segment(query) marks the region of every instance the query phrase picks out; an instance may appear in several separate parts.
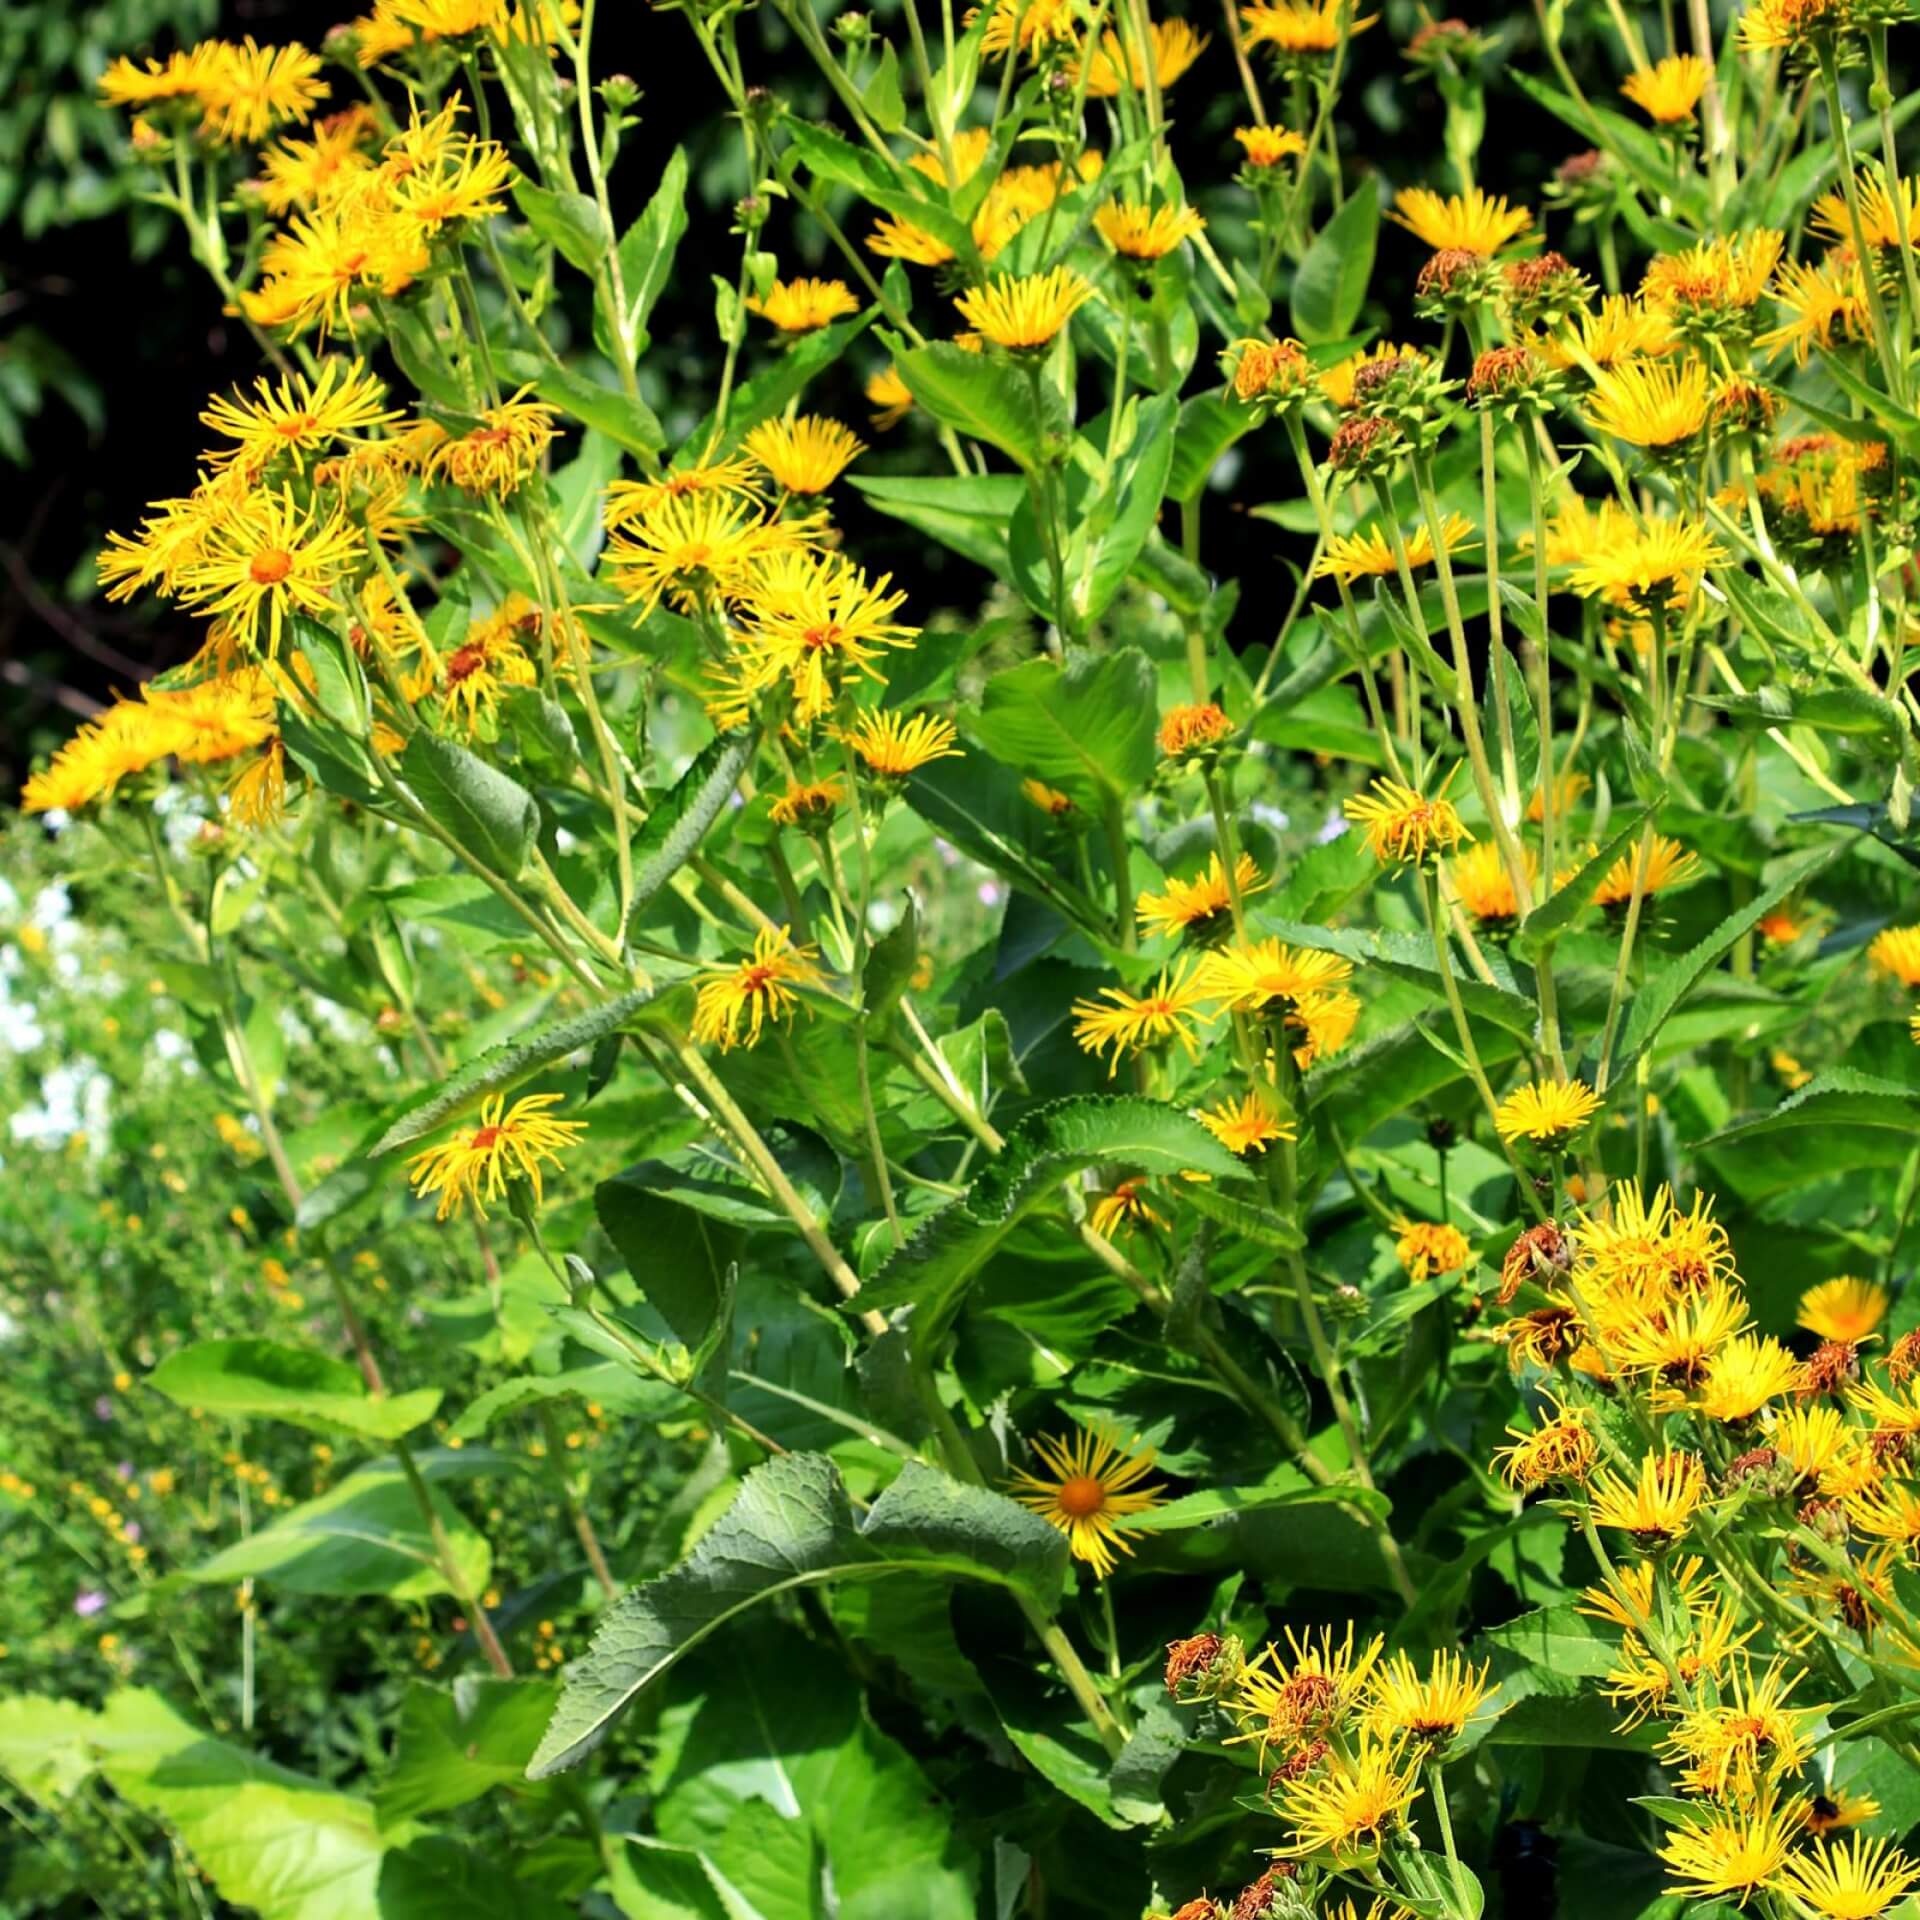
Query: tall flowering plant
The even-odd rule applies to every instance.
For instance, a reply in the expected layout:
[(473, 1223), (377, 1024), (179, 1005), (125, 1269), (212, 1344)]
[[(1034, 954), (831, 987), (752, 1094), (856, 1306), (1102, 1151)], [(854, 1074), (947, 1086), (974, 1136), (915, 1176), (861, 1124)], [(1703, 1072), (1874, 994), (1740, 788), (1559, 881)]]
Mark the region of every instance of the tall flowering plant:
[[(1442, 110), (1444, 169), (1420, 185), (1361, 139), (1348, 83), (1361, 41), (1406, 25), (1339, 0), (1274, 0), (1155, 21), (1140, 0), (1019, 0), (822, 24), (799, 0), (661, 8), (647, 31), (693, 37), (738, 144), (737, 273), (715, 284), (711, 381), (696, 390), (649, 348), (692, 214), (679, 153), (622, 231), (613, 207), (637, 89), (594, 65), (594, 0), (381, 0), (322, 50), (213, 41), (106, 73), (152, 185), (266, 369), (206, 403), (199, 468), (99, 558), (110, 598), (158, 597), (198, 623), (198, 655), (87, 723), (29, 779), (22, 802), (162, 911), (163, 985), (206, 1030), (277, 1211), (330, 1290), (318, 1344), (175, 1343), (151, 1377), (169, 1400), (350, 1435), (416, 1551), (387, 1579), (292, 1552), (333, 1510), (325, 1493), (249, 1538), (248, 1581), (454, 1608), (488, 1693), (454, 1690), (444, 1755), (409, 1722), (350, 1855), (383, 1913), (435, 1859), (491, 1855), (545, 1898), (635, 1915), (1068, 1913), (1463, 1919), (1529, 1911), (1516, 1834), (1563, 1849), (1565, 1913), (1739, 1909), (1862, 1920), (1908, 1901), (1917, 1677), (1916, 1309), (1903, 1296), (1920, 1177), (1912, 578), (1920, 198), (1900, 170), (1894, 0), (1765, 0), (1517, 26), (1422, 20), (1399, 51)], [(635, 1448), (693, 1422), (712, 1447), (673, 1553), (634, 1539), (591, 1471), (556, 1480), (605, 1612), (570, 1663), (489, 1582), (451, 1444), (614, 1382)], [(450, 1260), (486, 1275), (501, 1375), (449, 1427), (435, 1382), (392, 1380), (358, 1294), (357, 1257), (428, 1209)], [(350, 1135), (303, 1159), (260, 1007), (289, 982), (388, 1044)], [(74, 1708), (50, 1806), (92, 1771), (174, 1827), (231, 1902), (306, 1915), (310, 1860), (277, 1878)], [(1534, 196), (1497, 196), (1476, 178), (1497, 73), (1581, 143)], [(1249, 507), (1300, 542), (1295, 586), (1265, 607), (1209, 567), (1227, 506)], [(878, 516), (958, 556), (988, 616), (941, 612), (915, 570), (862, 556)], [(805, 118), (768, 85), (773, 25), (832, 116)], [(197, 1736), (152, 1695), (104, 1705), (161, 1750)], [(465, 972), (491, 1010), (451, 1048), (437, 999)], [(494, 1786), (553, 1853), (538, 1872), (480, 1797)], [(1409, 294), (1392, 309), (1369, 289), (1397, 253)]]

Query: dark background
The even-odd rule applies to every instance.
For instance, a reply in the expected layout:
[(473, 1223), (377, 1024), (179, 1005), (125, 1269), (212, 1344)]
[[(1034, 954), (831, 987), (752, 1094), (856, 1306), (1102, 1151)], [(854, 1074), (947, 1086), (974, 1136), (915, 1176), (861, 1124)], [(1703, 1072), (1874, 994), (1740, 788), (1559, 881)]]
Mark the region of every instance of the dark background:
[[(200, 624), (151, 600), (111, 607), (91, 595), (92, 560), (106, 528), (134, 528), (147, 502), (191, 489), (206, 433), (196, 418), (210, 392), (253, 377), (260, 358), (244, 328), (227, 320), (176, 228), (158, 245), (152, 210), (132, 208), (25, 238), (17, 222), (0, 228), (5, 323), (38, 327), (93, 377), (101, 402), (96, 430), (56, 403), (29, 426), (30, 466), (1, 469), (0, 560), (7, 577), (0, 629), (0, 785), (14, 788), (32, 761), (117, 690), (192, 653)], [(621, 227), (643, 206), (676, 142), (691, 153), (693, 214), (642, 375), (670, 433), (698, 416), (715, 381), (711, 279), (737, 272), (739, 240), (729, 233), (731, 203), (745, 189), (737, 137), (685, 20), (628, 0), (602, 0), (596, 29), (595, 72), (628, 72), (644, 93), (611, 185)], [(1412, 5), (1390, 4), (1381, 23), (1358, 38), (1338, 117), (1348, 175), (1375, 167), (1385, 188), (1421, 182), (1449, 187), (1440, 147), (1443, 103), (1400, 51), (1422, 16)], [(1241, 581), (1235, 643), (1269, 639), (1291, 593), (1302, 544), (1245, 508), (1299, 492), (1283, 435), (1245, 440), (1229, 497), (1209, 499), (1202, 560), (1216, 576)], [(1231, 128), (1249, 118), (1218, 17), (1196, 3), (1189, 16), (1215, 36), (1204, 57), (1170, 94), (1175, 156), (1225, 258), (1249, 200), (1230, 180), (1239, 159)], [(1517, 9), (1489, 71), (1488, 135), (1480, 160), (1479, 184), (1540, 209), (1539, 183), (1577, 142), (1503, 78), (1502, 59), (1545, 72), (1529, 16)], [(973, 567), (860, 506), (850, 491), (837, 502), (853, 548), (871, 569), (894, 571), (921, 619), (942, 605), (970, 614), (987, 584)], [(919, 425), (871, 436), (860, 384), (884, 362), (878, 343), (864, 340), (808, 393), (807, 406), (846, 419), (876, 443), (862, 470), (930, 470)], [(751, 80), (770, 84), (810, 117), (834, 118), (825, 88), (769, 9), (742, 23)], [(318, 46), (342, 9), (300, 0), (229, 0), (219, 8), (219, 32)], [(1369, 319), (1404, 337), (1421, 243), (1383, 224)], [(779, 211), (765, 234), (784, 271), (843, 272), (802, 217)], [(1617, 84), (1611, 41), (1594, 32), (1584, 42), (1597, 93)], [(947, 309), (929, 274), (913, 270), (921, 323), (944, 332)], [(1550, 242), (1580, 252), (1558, 217), (1548, 220)], [(757, 325), (747, 353), (767, 353), (766, 329)], [(1279, 89), (1266, 82), (1270, 112), (1280, 113)], [(1203, 360), (1221, 344), (1203, 336)]]

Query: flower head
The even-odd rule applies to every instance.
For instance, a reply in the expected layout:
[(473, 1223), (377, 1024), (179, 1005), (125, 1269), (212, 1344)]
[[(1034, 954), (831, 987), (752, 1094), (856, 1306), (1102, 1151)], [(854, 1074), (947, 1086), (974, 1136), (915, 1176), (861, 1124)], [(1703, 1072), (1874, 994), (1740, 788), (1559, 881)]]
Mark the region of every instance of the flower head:
[(1598, 1445), (1584, 1412), (1546, 1397), (1554, 1417), (1530, 1431), (1507, 1428), (1511, 1445), (1497, 1450), (1494, 1457), (1509, 1485), (1524, 1492), (1555, 1482), (1578, 1485), (1588, 1478), (1598, 1460)]
[(1774, 1881), (1789, 1859), (1804, 1813), (1804, 1802), (1797, 1798), (1781, 1803), (1761, 1804), (1747, 1809), (1717, 1809), (1702, 1818), (1673, 1827), (1660, 1851), (1678, 1890), (1695, 1899), (1729, 1898), (1740, 1904)]
[(1650, 68), (1638, 70), (1621, 86), (1621, 92), (1659, 125), (1688, 124), (1712, 74), (1707, 62), (1692, 53), (1665, 57)]
[[(1104, 32), (1086, 67), (1086, 90), (1090, 98), (1114, 98), (1122, 91), (1123, 78), (1137, 92), (1145, 92), (1147, 65), (1130, 27), (1124, 48), (1119, 34), (1110, 28)], [(1183, 19), (1168, 19), (1152, 22), (1152, 70), (1159, 89), (1170, 88), (1188, 71), (1210, 43), (1210, 35), (1199, 33)]]
[(1161, 259), (1204, 228), (1205, 220), (1190, 208), (1163, 206), (1154, 209), (1144, 204), (1108, 201), (1096, 212), (1094, 224), (1114, 251), (1127, 258), (1145, 262)]
[(1875, 1331), (1885, 1319), (1890, 1301), (1884, 1288), (1868, 1280), (1842, 1275), (1819, 1283), (1801, 1294), (1796, 1324), (1819, 1335), (1824, 1340), (1857, 1343)]
[(522, 394), (480, 413), (480, 425), (465, 434), (442, 441), (423, 464), (423, 477), (442, 475), (469, 495), (506, 498), (531, 479), (558, 432), (558, 410), (540, 402), (526, 400)]
[(1016, 277), (1002, 276), (957, 297), (955, 304), (968, 326), (996, 345), (1016, 352), (1046, 347), (1061, 331), (1081, 305), (1093, 297), (1093, 287), (1073, 269), (1062, 266), (1045, 273)]
[(1201, 753), (1220, 745), (1230, 738), (1234, 731), (1233, 723), (1218, 705), (1209, 702), (1171, 707), (1162, 717), (1157, 737), (1161, 752), (1170, 758)]
[(1701, 572), (1724, 562), (1726, 555), (1703, 526), (1694, 521), (1677, 517), (1652, 519), (1618, 529), (1612, 543), (1592, 553), (1571, 575), (1571, 586), (1584, 597), (1600, 597), (1625, 608), (1672, 607), (1684, 604)]
[(461, 1129), (452, 1140), (418, 1154), (408, 1161), (407, 1173), (416, 1195), (439, 1197), (435, 1218), (445, 1220), (470, 1202), (479, 1218), (486, 1218), (486, 1203), (504, 1197), (509, 1179), (527, 1179), (536, 1205), (543, 1203), (542, 1163), (559, 1163), (561, 1151), (574, 1145), (586, 1130), (586, 1123), (555, 1119), (548, 1110), (561, 1103), (558, 1093), (523, 1096), (508, 1107), (503, 1094), (494, 1094), (482, 1103), (476, 1127)]
[(1389, 217), (1436, 251), (1458, 251), (1489, 259), (1528, 231), (1533, 223), (1528, 209), (1511, 207), (1505, 198), (1491, 196), (1475, 186), (1462, 195), (1442, 196), (1425, 187), (1401, 190)]
[(1139, 1484), (1153, 1468), (1155, 1456), (1152, 1448), (1125, 1449), (1115, 1434), (1103, 1428), (1078, 1428), (1069, 1442), (1041, 1435), (1030, 1443), (1045, 1471), (1044, 1477), (1020, 1468), (1011, 1477), (1012, 1497), (1066, 1535), (1072, 1557), (1089, 1565), (1096, 1580), (1105, 1580), (1118, 1564), (1116, 1554), (1133, 1552), (1117, 1522), (1161, 1504), (1163, 1488)]
[(903, 716), (897, 709), (861, 711), (845, 736), (869, 772), (883, 779), (901, 780), (940, 757), (960, 757), (956, 730), (949, 720), (925, 714)]
[(1404, 1738), (1417, 1747), (1432, 1749), (1455, 1739), (1490, 1695), (1487, 1664), (1476, 1669), (1458, 1652), (1441, 1651), (1433, 1654), (1424, 1675), (1405, 1652), (1395, 1652), (1380, 1663), (1372, 1673), (1364, 1715), (1375, 1734), (1384, 1739)]
[[(1328, 541), (1314, 569), (1314, 578), (1341, 578), (1349, 584), (1362, 577), (1393, 575), (1398, 565), (1391, 543), (1376, 523), (1350, 535), (1337, 535)], [(1435, 563), (1436, 550), (1431, 530), (1424, 523), (1402, 541), (1402, 549), (1409, 569), (1425, 567)], [(1448, 555), (1474, 542), (1475, 526), (1459, 513), (1449, 513), (1441, 523), (1441, 532)]]
[(1584, 1082), (1577, 1079), (1566, 1083), (1539, 1081), (1521, 1086), (1503, 1100), (1496, 1111), (1496, 1127), (1504, 1140), (1525, 1139), (1546, 1145), (1559, 1145), (1584, 1127), (1601, 1106), (1600, 1100)]
[(788, 281), (774, 280), (764, 299), (748, 296), (745, 305), (784, 333), (797, 334), (815, 331), (837, 319), (859, 312), (860, 302), (846, 283), (835, 279), (804, 277)]
[(297, 474), (303, 471), (306, 456), (342, 437), (388, 426), (401, 416), (384, 405), (385, 388), (360, 362), (327, 359), (315, 378), (290, 373), (274, 387), (264, 378), (256, 380), (253, 399), (238, 392), (213, 397), (201, 417), (202, 423), (235, 444), (207, 458), (215, 465), (233, 463), (252, 476), (284, 454)]
[(1090, 1224), (1096, 1232), (1109, 1240), (1121, 1235), (1131, 1236), (1139, 1227), (1147, 1226), (1166, 1231), (1170, 1224), (1151, 1204), (1146, 1195), (1147, 1183), (1143, 1177), (1122, 1178), (1109, 1190), (1095, 1198), (1089, 1212)]
[(362, 560), (363, 537), (338, 509), (298, 505), (291, 490), (256, 492), (207, 526), (200, 554), (179, 571), (177, 589), (181, 598), (270, 657), (277, 655), (287, 620), (295, 613), (321, 613), (331, 605), (333, 588)]
[[(1519, 913), (1519, 903), (1512, 876), (1499, 847), (1494, 841), (1479, 842), (1448, 862), (1446, 870), (1454, 891), (1465, 910), (1484, 925), (1515, 921)], [(1522, 847), (1520, 860), (1531, 884), (1538, 884), (1538, 859), (1531, 848)]]
[(1711, 405), (1707, 369), (1699, 360), (1668, 358), (1627, 362), (1613, 369), (1600, 371), (1586, 406), (1587, 419), (1598, 430), (1643, 448), (1662, 453), (1692, 444), (1706, 424)]
[(1232, 888), (1218, 852), (1214, 853), (1207, 867), (1190, 880), (1169, 879), (1163, 893), (1142, 892), (1136, 904), (1136, 912), (1142, 932), (1189, 938), (1203, 942), (1229, 925), (1235, 891), (1242, 897), (1263, 890), (1271, 883), (1244, 851), (1236, 858)]
[(1644, 1551), (1666, 1547), (1682, 1535), (1708, 1494), (1706, 1471), (1698, 1456), (1679, 1450), (1660, 1454), (1647, 1454), (1642, 1460), (1637, 1480), (1630, 1483), (1610, 1468), (1601, 1470), (1591, 1484), (1592, 1517), (1596, 1525), (1627, 1531)]
[(1287, 158), (1304, 155), (1307, 143), (1301, 134), (1286, 128), (1259, 125), (1252, 127), (1242, 127), (1234, 129), (1234, 136), (1243, 149), (1247, 166), (1257, 169), (1274, 168)]
[(1443, 791), (1430, 800), (1398, 780), (1375, 778), (1368, 794), (1352, 796), (1342, 806), (1347, 819), (1366, 828), (1366, 845), (1381, 864), (1419, 864), (1432, 853), (1446, 852), (1472, 837)]
[(744, 451), (786, 492), (807, 495), (825, 493), (859, 454), (867, 449), (845, 425), (815, 415), (762, 423), (745, 435)]
[[(1241, 8), (1243, 36), (1248, 47), (1268, 46), (1284, 59), (1322, 56), (1335, 52), (1341, 41), (1341, 16), (1346, 0), (1257, 0)], [(1378, 15), (1353, 19), (1349, 32), (1354, 36), (1376, 24)]]
[(1655, 834), (1643, 851), (1638, 845), (1631, 854), (1623, 854), (1608, 869), (1594, 892), (1594, 902), (1602, 907), (1625, 906), (1638, 890), (1642, 898), (1667, 890), (1687, 886), (1699, 878), (1701, 870), (1697, 856), (1667, 836)]
[(1920, 1868), (1885, 1837), (1871, 1838), (1856, 1832), (1848, 1841), (1816, 1843), (1810, 1850), (1788, 1857), (1773, 1884), (1790, 1894), (1797, 1904), (1826, 1920), (1877, 1920), (1920, 1882)]
[(1173, 970), (1164, 969), (1146, 993), (1137, 997), (1118, 987), (1102, 987), (1098, 998), (1076, 1000), (1071, 1008), (1075, 1018), (1074, 1037), (1082, 1049), (1098, 1057), (1111, 1047), (1110, 1076), (1116, 1072), (1123, 1054), (1176, 1039), (1192, 1058), (1197, 1056), (1190, 1025), (1197, 1019), (1211, 1018), (1200, 1011), (1204, 997), (1188, 973), (1188, 962), (1182, 961)]
[(1352, 976), (1352, 963), (1338, 953), (1310, 948), (1296, 948), (1274, 937), (1235, 942), (1205, 956), (1194, 979), (1199, 996), (1216, 1000), (1229, 1012), (1259, 1013), (1274, 1008), (1291, 1011), (1342, 986)]
[(824, 977), (813, 963), (818, 951), (811, 946), (796, 946), (786, 926), (757, 932), (750, 957), (731, 965), (708, 969), (697, 994), (692, 1033), (696, 1040), (728, 1051), (738, 1044), (756, 1045), (768, 1020), (778, 1024), (790, 1018), (799, 1005), (797, 988), (820, 984)]
[(1277, 1118), (1258, 1091), (1251, 1091), (1235, 1099), (1225, 1101), (1212, 1108), (1195, 1110), (1195, 1116), (1222, 1145), (1239, 1157), (1248, 1158), (1261, 1154), (1273, 1142), (1297, 1138), (1295, 1124)]
[(1329, 1626), (1303, 1635), (1286, 1627), (1287, 1655), (1271, 1642), (1244, 1668), (1226, 1705), (1240, 1730), (1229, 1744), (1257, 1741), (1263, 1765), (1271, 1747), (1286, 1751), (1340, 1730), (1359, 1703), (1384, 1644), (1379, 1634), (1356, 1646), (1354, 1625), (1349, 1621), (1338, 1640)]
[(894, 366), (890, 365), (867, 378), (864, 388), (865, 397), (874, 409), (870, 419), (874, 430), (881, 432), (889, 431), (904, 420), (914, 405), (912, 393)]
[(1415, 1221), (1402, 1216), (1395, 1224), (1395, 1254), (1408, 1278), (1417, 1284), (1436, 1276), (1464, 1270), (1473, 1262), (1472, 1246), (1464, 1234), (1450, 1223)]
[(1889, 975), (1905, 987), (1920, 989), (1920, 925), (1886, 928), (1875, 937), (1868, 949), (1869, 964), (1875, 970)]
[(1400, 1826), (1419, 1789), (1419, 1755), (1400, 1742), (1387, 1742), (1364, 1732), (1349, 1754), (1328, 1753), (1324, 1765), (1280, 1787), (1281, 1813), (1293, 1830), (1293, 1842), (1285, 1851), (1295, 1855), (1330, 1854), (1337, 1863), (1354, 1862), (1375, 1854)]

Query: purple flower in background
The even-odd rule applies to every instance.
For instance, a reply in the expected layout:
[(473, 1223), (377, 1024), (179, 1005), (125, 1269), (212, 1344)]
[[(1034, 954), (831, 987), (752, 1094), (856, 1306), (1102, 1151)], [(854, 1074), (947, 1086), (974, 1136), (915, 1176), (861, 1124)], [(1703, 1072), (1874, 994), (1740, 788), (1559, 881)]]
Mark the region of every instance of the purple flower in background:
[(117, 1477), (124, 1483), (133, 1480), (135, 1470), (132, 1462), (123, 1460), (117, 1463), (114, 1470)]
[(73, 1604), (74, 1613), (83, 1618), (89, 1618), (103, 1611), (108, 1604), (108, 1597), (104, 1591), (96, 1589), (83, 1589), (76, 1594)]
[(999, 904), (1002, 897), (1002, 890), (997, 882), (989, 880), (981, 882), (977, 889), (978, 899), (983, 906), (991, 908)]
[(114, 1401), (110, 1395), (103, 1394), (98, 1396), (93, 1404), (93, 1410), (96, 1418), (103, 1422), (111, 1422), (115, 1416)]
[(139, 1522), (128, 1522), (122, 1530), (122, 1536), (127, 1542), (138, 1543), (142, 1537), (142, 1530)]

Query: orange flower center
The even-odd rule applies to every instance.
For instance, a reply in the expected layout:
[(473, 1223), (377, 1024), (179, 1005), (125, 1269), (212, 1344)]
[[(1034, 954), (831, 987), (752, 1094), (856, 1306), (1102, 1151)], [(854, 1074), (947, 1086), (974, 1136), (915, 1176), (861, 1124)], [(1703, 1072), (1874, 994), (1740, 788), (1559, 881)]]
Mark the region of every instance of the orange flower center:
[(749, 964), (741, 970), (736, 983), (738, 991), (744, 996), (766, 993), (776, 978), (776, 968), (762, 964)]
[(497, 1144), (504, 1130), (500, 1125), (483, 1127), (475, 1131), (470, 1144), (471, 1149), (477, 1151), (489, 1151)]
[(253, 556), (248, 565), (249, 576), (254, 583), (263, 587), (269, 587), (283, 582), (293, 568), (293, 557), (287, 550), (269, 547)]
[(450, 687), (457, 686), (480, 670), (486, 661), (483, 648), (468, 645), (456, 650), (448, 659), (445, 670), (446, 684)]
[(272, 430), (290, 442), (301, 439), (316, 429), (318, 422), (312, 413), (300, 413), (275, 423)]
[(839, 624), (830, 622), (806, 630), (802, 637), (802, 644), (808, 651), (824, 651), (838, 644), (841, 634)]
[(1090, 1476), (1081, 1475), (1069, 1478), (1060, 1485), (1056, 1497), (1060, 1510), (1074, 1518), (1086, 1518), (1100, 1511), (1105, 1504), (1107, 1496), (1105, 1488), (1101, 1481)]

